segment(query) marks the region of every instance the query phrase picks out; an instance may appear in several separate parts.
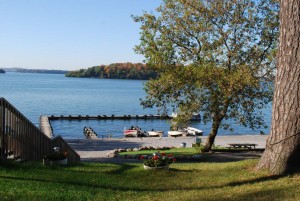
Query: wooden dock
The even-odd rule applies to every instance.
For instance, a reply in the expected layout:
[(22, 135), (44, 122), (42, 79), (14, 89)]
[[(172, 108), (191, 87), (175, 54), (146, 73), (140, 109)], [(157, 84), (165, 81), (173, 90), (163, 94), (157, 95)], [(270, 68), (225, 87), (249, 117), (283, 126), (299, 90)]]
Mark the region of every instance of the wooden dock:
[(48, 116), (41, 115), (40, 118), (40, 130), (50, 138), (54, 137), (53, 136), (53, 131), (50, 123), (49, 120)]
[(90, 127), (84, 127), (83, 132), (87, 139), (97, 139), (98, 137), (97, 138), (97, 133)]
[(143, 120), (150, 119), (159, 119), (163, 120), (166, 119), (170, 119), (174, 118), (168, 115), (153, 115), (149, 114), (151, 115), (100, 115), (94, 116), (84, 115), (86, 116), (78, 115), (69, 115), (63, 116), (65, 115), (55, 116), (53, 115), (48, 117), (49, 120), (121, 120), (140, 119), (145, 119)]

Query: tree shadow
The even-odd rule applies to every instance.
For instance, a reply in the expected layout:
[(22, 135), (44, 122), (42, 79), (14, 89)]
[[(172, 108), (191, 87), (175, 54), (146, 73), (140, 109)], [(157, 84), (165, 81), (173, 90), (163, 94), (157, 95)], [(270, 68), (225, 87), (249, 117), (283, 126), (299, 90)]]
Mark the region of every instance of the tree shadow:
[(134, 168), (136, 168), (136, 166), (128, 164), (120, 164), (118, 168), (114, 170), (109, 171), (109, 174), (118, 175), (123, 174), (124, 172)]
[[(192, 186), (187, 184), (170, 186), (152, 185), (131, 186), (129, 181), (128, 185), (118, 185), (116, 180), (112, 180), (111, 182), (88, 182), (85, 180), (81, 181), (80, 179), (76, 178), (70, 178), (66, 179), (62, 178), (32, 178), (25, 176), (16, 176), (7, 175), (3, 176), (0, 176), (0, 179), (21, 181), (32, 182), (39, 182), (53, 184), (60, 184), (71, 185), (76, 187), (82, 187), (87, 188), (92, 190), (103, 189), (120, 191), (125, 192), (154, 193), (175, 191), (180, 193), (186, 191), (201, 191), (222, 190), (231, 187), (240, 187), (244, 185), (248, 186), (257, 184), (262, 182), (275, 181), (286, 176), (264, 176), (257, 178), (240, 181), (236, 181), (230, 182), (223, 184), (217, 185), (209, 184), (201, 186)], [(233, 194), (228, 197), (225, 196), (227, 200), (253, 200), (253, 198), (263, 198), (263, 200), (274, 199), (273, 194), (279, 195), (285, 198), (284, 196), (288, 196), (284, 192), (288, 190), (287, 187), (277, 187), (279, 188), (252, 190), (248, 191), (243, 191), (235, 195)], [(109, 170), (104, 174), (115, 175), (121, 175), (125, 172), (137, 167), (136, 165), (126, 164), (114, 164), (113, 170)], [(199, 171), (195, 169), (191, 170), (179, 170), (175, 168), (170, 168), (169, 170), (170, 174), (184, 172), (194, 172)], [(218, 200), (217, 197), (212, 196), (211, 197), (207, 197), (203, 200)], [(93, 175), (100, 172), (94, 171), (88, 172), (85, 173)], [(79, 164), (78, 167), (87, 166), (84, 164)], [(107, 164), (102, 167), (110, 167)], [(133, 176), (129, 178), (135, 179), (135, 176)], [(161, 173), (157, 174), (153, 173), (155, 175), (161, 175)], [(95, 166), (98, 168), (101, 170), (101, 167)], [(72, 171), (81, 171), (79, 170), (71, 170)], [(150, 172), (149, 177), (153, 174)], [(135, 172), (130, 173), (135, 175)], [(281, 197), (277, 198), (280, 199)]]
[(269, 176), (266, 176), (262, 177), (249, 180), (244, 181), (232, 182), (229, 183), (222, 187), (228, 187), (228, 186), (232, 187), (239, 186), (247, 184), (255, 184), (261, 182), (276, 180), (277, 180), (284, 177), (285, 176), (279, 175), (273, 175)]
[(234, 162), (251, 159), (257, 159), (261, 157), (262, 153), (263, 152), (257, 151), (259, 152), (254, 151), (250, 151), (248, 152), (221, 152), (207, 153), (203, 154), (201, 158), (200, 157), (200, 162), (206, 162), (221, 163), (230, 162)]

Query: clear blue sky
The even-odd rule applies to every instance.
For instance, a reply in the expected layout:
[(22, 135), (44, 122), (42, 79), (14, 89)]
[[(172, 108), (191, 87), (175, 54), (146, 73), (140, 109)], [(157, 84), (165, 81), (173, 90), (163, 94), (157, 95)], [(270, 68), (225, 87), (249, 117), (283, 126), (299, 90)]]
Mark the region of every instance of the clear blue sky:
[(148, 12), (153, 11), (161, 4), (162, 0), (0, 0), (0, 67), (20, 67), (36, 69), (50, 69), (73, 70), (81, 68), (86, 68), (97, 65), (119, 62), (143, 62), (143, 56), (135, 54), (133, 50), (134, 46), (139, 43), (139, 31), (140, 24), (133, 22), (131, 15), (142, 15), (144, 10)]

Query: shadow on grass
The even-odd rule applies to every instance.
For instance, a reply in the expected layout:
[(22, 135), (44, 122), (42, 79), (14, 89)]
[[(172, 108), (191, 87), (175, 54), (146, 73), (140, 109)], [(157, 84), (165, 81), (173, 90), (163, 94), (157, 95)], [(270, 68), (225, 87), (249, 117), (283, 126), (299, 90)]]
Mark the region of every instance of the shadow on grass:
[[(205, 197), (200, 200), (210, 201), (217, 200), (241, 200), (245, 201), (250, 200), (283, 200), (287, 198), (291, 199), (290, 194), (286, 193), (291, 190), (296, 191), (297, 187), (294, 189), (285, 186), (279, 187), (255, 189), (244, 190), (242, 191), (237, 191), (233, 190), (228, 192), (224, 192), (223, 188), (228, 186), (233, 187), (242, 185), (247, 184), (247, 185), (251, 184), (254, 185), (259, 182), (275, 180), (281, 177), (264, 177), (246, 181), (236, 182), (229, 183), (225, 185), (216, 186), (194, 187), (163, 187), (155, 188), (147, 186), (148, 187), (132, 186), (119, 186), (114, 183), (97, 184), (93, 184), (81, 182), (62, 181), (46, 179), (27, 178), (23, 177), (4, 176), (0, 176), (0, 180), (26, 181), (27, 182), (40, 182), (53, 184), (56, 186), (60, 186), (60, 184), (73, 186), (77, 189), (83, 188), (87, 188), (91, 192), (95, 191), (99, 192), (100, 189), (121, 192), (131, 192), (145, 193), (142, 195), (147, 195), (154, 193), (165, 192), (169, 193), (172, 191), (177, 194), (183, 193), (188, 195), (186, 191), (205, 190), (212, 190), (216, 193), (211, 196)], [(191, 198), (195, 199), (194, 195), (190, 194)], [(221, 189), (221, 191), (214, 191), (219, 189)]]
[(143, 143), (142, 138), (140, 142), (134, 142), (126, 141), (126, 139), (122, 140), (115, 141), (97, 140), (92, 140), (72, 139), (66, 139), (67, 142), (71, 147), (77, 151), (110, 151), (114, 149), (124, 148), (125, 149), (131, 147), (139, 147), (143, 145)]
[(124, 172), (134, 168), (136, 168), (136, 166), (128, 164), (119, 164), (119, 167), (117, 169), (109, 171), (110, 174), (123, 174)]
[[(1, 179), (12, 180), (24, 181), (31, 182), (39, 182), (57, 184), (62, 184), (71, 185), (79, 187), (94, 188), (100, 188), (112, 190), (125, 191), (149, 192), (157, 192), (174, 191), (172, 190), (180, 191), (195, 190), (199, 190), (220, 189), (226, 187), (232, 187), (244, 185), (253, 185), (260, 182), (275, 180), (276, 180), (282, 177), (278, 176), (271, 176), (258, 178), (244, 181), (236, 182), (231, 182), (223, 185), (215, 186), (191, 187), (193, 186), (183, 187), (178, 187), (180, 186), (172, 187), (167, 187), (163, 188), (161, 187), (157, 188), (157, 189), (150, 186), (144, 187), (143, 186), (135, 187), (118, 186), (114, 183), (98, 184), (93, 184), (84, 182), (72, 181), (68, 181), (60, 180), (55, 178), (49, 179), (38, 178), (34, 178), (7, 176), (0, 176)], [(129, 166), (125, 166), (121, 168), (121, 169), (125, 170), (132, 167)], [(118, 170), (118, 173), (120, 173), (120, 170)]]
[[(267, 189), (268, 188), (263, 189), (246, 191), (241, 191), (236, 193), (234, 192), (229, 193), (225, 192), (209, 197), (205, 197), (205, 199), (201, 199), (201, 200), (210, 201), (227, 200), (225, 201), (251, 201), (256, 200), (265, 201), (284, 200), (288, 197), (288, 200), (292, 200), (289, 194), (285, 193), (291, 190), (287, 187), (279, 187), (281, 188), (277, 188)], [(297, 198), (293, 200), (298, 200)]]
[(222, 152), (206, 153), (202, 154), (202, 155), (199, 162), (206, 162), (221, 163), (230, 162), (234, 162), (251, 159), (257, 159), (261, 157), (262, 153), (263, 152), (249, 151), (247, 152)]
[(181, 173), (185, 172), (183, 173), (189, 173), (197, 171), (199, 172), (199, 170), (197, 169), (184, 170), (173, 168), (169, 168), (169, 172), (170, 171), (178, 173), (180, 172)]
[[(96, 190), (100, 188), (103, 189), (114, 190), (127, 192), (125, 191), (129, 191), (146, 192), (159, 191), (163, 192), (167, 190), (165, 189), (154, 189), (152, 190), (148, 188), (140, 188), (134, 187), (118, 186), (114, 183), (98, 184), (93, 184), (84, 182), (72, 181), (66, 181), (55, 179), (45, 179), (39, 178), (41, 179), (35, 178), (18, 177), (10, 176), (0, 176), (1, 180), (11, 180), (18, 181), (35, 182), (39, 182), (53, 184), (58, 184), (56, 185), (62, 184), (76, 186), (74, 187), (78, 188), (82, 187), (90, 189), (94, 189)], [(172, 189), (167, 189), (170, 190), (174, 190)]]
[(12, 170), (20, 170), (18, 169), (22, 168), (22, 170), (26, 170), (37, 169), (44, 168), (44, 164), (43, 166), (42, 163), (34, 162), (22, 161), (24, 162), (17, 162), (13, 160), (12, 160), (2, 159), (4, 160), (0, 160), (0, 168), (5, 168), (7, 171)]
[[(240, 187), (244, 185), (254, 185), (259, 183), (277, 180), (285, 176), (265, 176), (257, 178), (240, 181), (229, 182), (224, 184), (218, 185), (210, 185), (209, 183), (205, 186), (191, 186), (187, 184), (171, 186), (144, 186), (146, 185), (137, 186), (135, 185), (131, 186), (129, 181), (128, 185), (119, 185), (117, 181), (113, 181), (105, 183), (97, 183), (87, 182), (87, 180), (80, 181), (76, 180), (64, 180), (60, 178), (32, 178), (24, 176), (10, 176), (6, 175), (4, 176), (0, 176), (0, 180), (10, 180), (30, 182), (39, 182), (53, 184), (71, 185), (77, 187), (89, 188), (92, 190), (97, 190), (98, 188), (110, 190), (114, 190), (126, 192), (128, 191), (141, 192), (154, 193), (158, 192), (179, 191), (210, 190), (214, 189), (215, 190), (231, 187)], [(258, 198), (263, 197), (262, 201), (263, 200), (274, 199), (274, 194), (281, 196), (288, 196), (284, 193), (288, 190), (285, 186), (281, 188), (279, 188), (252, 190), (250, 188), (250, 192), (245, 191), (231, 197), (226, 197), (226, 200), (252, 200), (252, 198)], [(127, 171), (137, 167), (136, 165), (124, 164), (114, 164), (115, 168), (106, 172), (109, 174), (116, 175), (120, 175)], [(193, 172), (196, 170), (181, 170), (170, 168), (171, 173), (189, 172)], [(11, 163), (6, 167), (20, 168), (20, 166)], [(208, 198), (205, 200), (215, 200), (216, 197), (212, 198)], [(103, 164), (103, 167), (107, 167), (109, 164)], [(82, 164), (78, 167), (85, 166), (87, 164)], [(102, 167), (97, 166), (98, 169)], [(33, 167), (30, 168), (34, 171)], [(279, 199), (281, 197), (275, 197)]]
[(231, 187), (239, 186), (244, 185), (250, 184), (250, 185), (262, 182), (268, 181), (277, 180), (284, 177), (285, 176), (274, 175), (270, 175), (272, 176), (267, 176), (253, 179), (244, 181), (232, 182), (229, 183), (223, 186), (224, 187), (230, 186)]

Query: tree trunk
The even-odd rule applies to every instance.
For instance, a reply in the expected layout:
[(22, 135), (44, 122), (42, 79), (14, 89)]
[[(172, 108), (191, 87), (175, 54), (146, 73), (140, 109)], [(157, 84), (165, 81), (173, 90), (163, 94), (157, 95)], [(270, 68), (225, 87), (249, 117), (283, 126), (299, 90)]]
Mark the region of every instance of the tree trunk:
[(211, 149), (214, 142), (216, 136), (218, 132), (218, 130), (220, 126), (221, 121), (213, 121), (212, 129), (209, 135), (207, 136), (205, 145), (203, 149), (201, 150), (204, 152), (209, 152)]
[(268, 138), (265, 151), (256, 169), (263, 169), (267, 168), (272, 174), (283, 174), (300, 170), (300, 9), (300, 0), (281, 0), (280, 7), (280, 36), (279, 41), (278, 64), (275, 85), (272, 113), (272, 123), (269, 137)]

